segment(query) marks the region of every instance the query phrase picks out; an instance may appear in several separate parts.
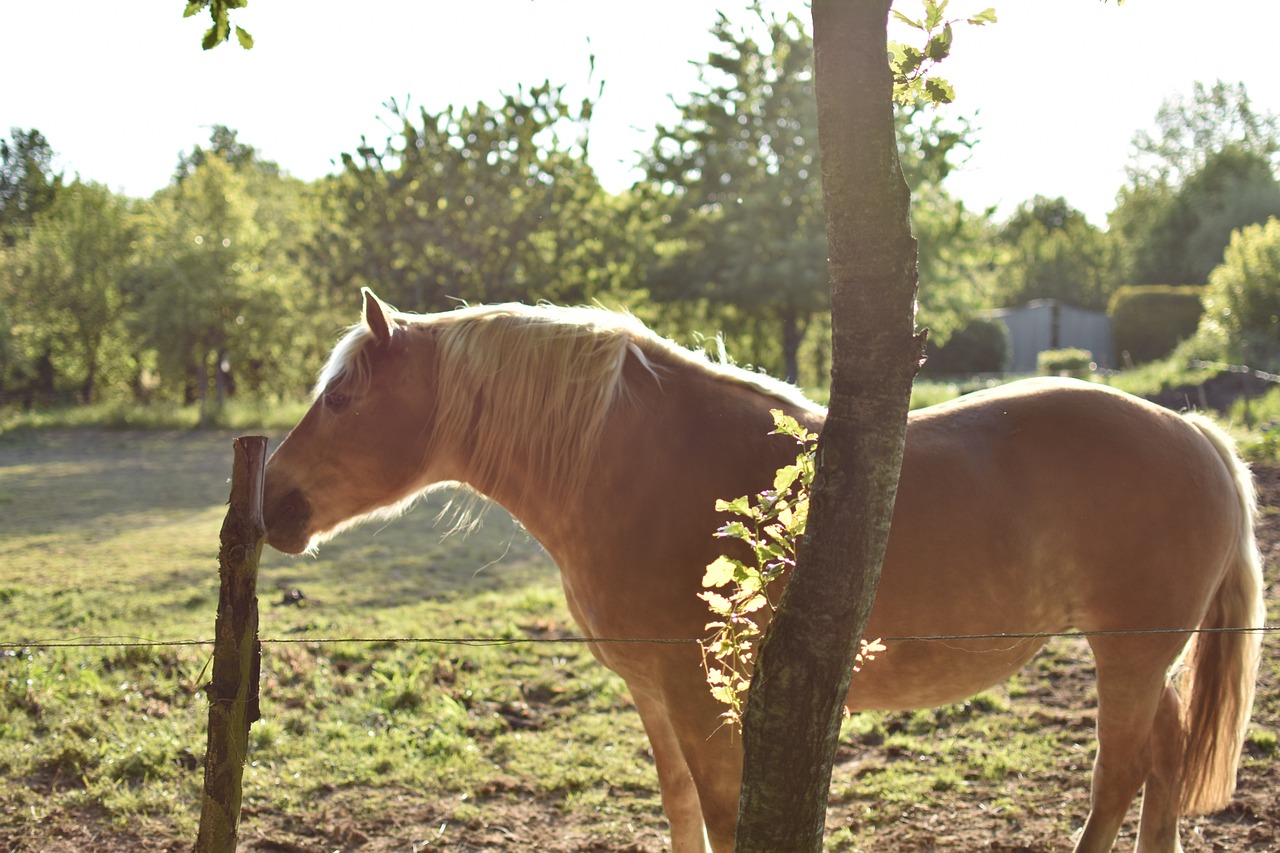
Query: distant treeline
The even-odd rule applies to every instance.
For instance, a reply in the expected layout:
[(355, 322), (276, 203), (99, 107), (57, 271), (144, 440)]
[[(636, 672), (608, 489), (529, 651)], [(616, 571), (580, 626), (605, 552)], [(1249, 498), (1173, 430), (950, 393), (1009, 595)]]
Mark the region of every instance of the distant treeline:
[[(639, 158), (644, 177), (619, 195), (603, 190), (586, 160), (593, 103), (567, 104), (561, 88), (545, 83), (469, 107), (434, 112), (388, 103), (388, 118), (400, 131), (378, 145), (361, 139), (338, 173), (309, 184), (286, 175), (228, 128), (216, 126), (209, 141), (180, 154), (171, 183), (149, 199), (132, 199), (53, 170), (55, 143), (35, 129), (14, 128), (0, 149), (0, 404), (36, 405), (50, 400), (163, 399), (217, 405), (228, 397), (291, 398), (304, 394), (338, 332), (355, 318), (360, 285), (404, 310), (436, 312), (464, 302), (520, 301), (593, 302), (629, 310), (686, 345), (721, 334), (732, 358), (813, 387), (826, 383), (828, 291), (810, 40), (798, 18), (764, 20), (767, 39), (722, 20), (713, 28), (720, 45), (701, 65), (702, 86), (684, 101), (678, 123), (655, 128), (652, 147)], [(1169, 100), (1156, 117), (1157, 132), (1136, 134), (1130, 172), (1104, 230), (1060, 199), (1030, 198), (1005, 221), (967, 207), (946, 190), (946, 178), (979, 139), (967, 122), (943, 122), (931, 108), (904, 108), (899, 113), (900, 145), (919, 243), (920, 323), (928, 327), (944, 372), (948, 338), (999, 341), (980, 329), (982, 310), (1050, 297), (1078, 307), (1106, 310), (1124, 285), (1202, 285), (1204, 312), (1184, 350), (1206, 358), (1233, 359), (1247, 346), (1252, 364), (1267, 364), (1280, 342), (1280, 222), (1280, 185), (1275, 178), (1280, 132), (1276, 116), (1255, 114), (1243, 86), (1218, 83)]]

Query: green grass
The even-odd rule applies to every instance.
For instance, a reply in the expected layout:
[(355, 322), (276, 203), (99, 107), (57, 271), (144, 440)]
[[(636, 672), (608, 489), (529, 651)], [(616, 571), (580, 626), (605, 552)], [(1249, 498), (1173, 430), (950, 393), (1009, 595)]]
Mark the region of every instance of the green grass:
[[(200, 409), (198, 405), (181, 405), (170, 403), (139, 404), (119, 402), (107, 402), (80, 406), (69, 406), (25, 411), (18, 407), (0, 408), (0, 435), (16, 431), (59, 429), (162, 430), (191, 430), (200, 425)], [(212, 429), (285, 431), (299, 420), (309, 405), (309, 401), (232, 400), (208, 417), (205, 427)]]
[[(334, 790), (371, 789), (366, 808), (403, 791), (463, 806), (503, 779), (578, 812), (598, 807), (612, 791), (626, 791), (627, 810), (652, 823), (661, 813), (642, 729), (622, 682), (594, 662), (585, 646), (566, 644), (468, 646), (426, 643), (305, 642), (310, 637), (540, 637), (573, 634), (554, 568), (536, 542), (499, 510), (489, 510), (475, 534), (446, 537), (434, 520), (447, 495), (423, 502), (397, 523), (354, 530), (324, 548), (318, 557), (290, 558), (265, 550), (259, 581), (262, 637), (303, 642), (266, 643), (262, 661), (263, 719), (252, 728), (244, 800), (249, 810), (308, 823)], [(205, 645), (104, 648), (39, 648), (38, 642), (133, 638), (180, 640), (211, 638), (218, 593), (216, 554), (231, 458), (231, 433), (165, 433), (23, 430), (0, 439), (0, 701), (0, 840), (36, 815), (89, 810), (112, 828), (147, 826), (154, 835), (194, 839), (208, 706), (202, 693), (212, 649)], [(297, 587), (306, 596), (298, 605), (284, 605), (284, 591)]]
[(1149, 363), (1107, 377), (1107, 383), (1116, 388), (1138, 396), (1150, 396), (1165, 390), (1186, 386), (1195, 386), (1201, 384), (1214, 376), (1218, 371), (1207, 368), (1190, 368), (1183, 358), (1171, 357), (1163, 360)]

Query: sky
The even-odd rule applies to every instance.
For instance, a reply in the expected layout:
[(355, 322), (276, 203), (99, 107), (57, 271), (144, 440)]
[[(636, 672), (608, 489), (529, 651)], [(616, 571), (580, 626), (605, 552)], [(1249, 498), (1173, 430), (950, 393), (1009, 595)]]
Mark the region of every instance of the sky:
[[(384, 104), (391, 98), (433, 110), (499, 100), (501, 94), (545, 81), (564, 86), (570, 102), (601, 93), (591, 125), (591, 161), (606, 189), (619, 192), (639, 177), (637, 152), (649, 148), (658, 123), (672, 124), (698, 82), (696, 66), (716, 45), (708, 31), (722, 9), (733, 21), (749, 21), (745, 0), (469, 0), (254, 0), (231, 17), (257, 40), (250, 52), (231, 42), (205, 53), (199, 45), (209, 17), (181, 18), (182, 0), (0, 0), (0, 51), (7, 74), (0, 86), (0, 134), (15, 128), (41, 130), (56, 153), (55, 168), (132, 196), (147, 197), (170, 181), (180, 154), (206, 142), (216, 123), (236, 129), (240, 139), (296, 177), (309, 181), (335, 170), (343, 151), (354, 151), (363, 135), (379, 143), (389, 135)], [(1003, 218), (1032, 196), (1063, 197), (1101, 227), (1114, 204), (1137, 130), (1151, 128), (1163, 99), (1191, 93), (1194, 82), (1244, 82), (1256, 110), (1280, 113), (1280, 79), (1268, 41), (1280, 30), (1280, 0), (1128, 0), (1121, 5), (1090, 0), (952, 0), (946, 16), (960, 19), (994, 4), (999, 22), (985, 27), (958, 26), (951, 55), (938, 71), (955, 85), (958, 100), (942, 114), (971, 119), (979, 144), (946, 186), (973, 209), (993, 208)], [(803, 0), (761, 0), (767, 9), (809, 16)], [(898, 0), (896, 8), (913, 15), (920, 0)]]

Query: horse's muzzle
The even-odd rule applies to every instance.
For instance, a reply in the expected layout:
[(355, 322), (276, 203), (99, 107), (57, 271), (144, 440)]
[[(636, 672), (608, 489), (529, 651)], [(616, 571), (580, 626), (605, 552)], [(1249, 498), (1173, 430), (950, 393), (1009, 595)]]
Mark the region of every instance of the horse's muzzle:
[(292, 554), (299, 554), (306, 550), (311, 538), (309, 527), (312, 511), (309, 503), (299, 490), (294, 489), (273, 500), (269, 496), (264, 503), (264, 519), (267, 529), (267, 543), (278, 550)]

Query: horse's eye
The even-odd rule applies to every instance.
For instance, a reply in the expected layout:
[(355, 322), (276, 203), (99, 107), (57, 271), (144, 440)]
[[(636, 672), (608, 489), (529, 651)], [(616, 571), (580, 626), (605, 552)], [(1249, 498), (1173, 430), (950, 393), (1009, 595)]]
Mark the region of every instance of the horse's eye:
[(325, 405), (329, 410), (335, 413), (340, 413), (348, 407), (351, 401), (350, 396), (336, 392), (326, 392), (322, 398)]

